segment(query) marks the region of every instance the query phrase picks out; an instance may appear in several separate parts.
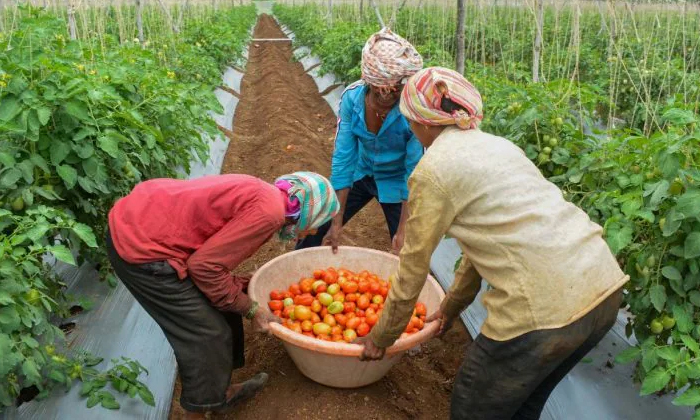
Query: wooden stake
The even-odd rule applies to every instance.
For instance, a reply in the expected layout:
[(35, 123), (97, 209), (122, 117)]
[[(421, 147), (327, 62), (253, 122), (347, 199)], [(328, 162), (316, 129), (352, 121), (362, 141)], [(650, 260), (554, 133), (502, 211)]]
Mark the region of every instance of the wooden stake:
[(455, 68), (460, 74), (464, 74), (465, 66), (465, 27), (466, 17), (465, 0), (457, 0), (457, 12), (456, 39), (456, 47)]

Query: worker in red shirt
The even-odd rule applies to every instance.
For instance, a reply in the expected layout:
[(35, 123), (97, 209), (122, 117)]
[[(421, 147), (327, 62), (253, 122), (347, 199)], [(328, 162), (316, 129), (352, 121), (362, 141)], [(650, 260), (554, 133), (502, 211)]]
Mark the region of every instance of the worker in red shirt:
[(205, 177), (193, 180), (155, 179), (138, 184), (130, 194), (118, 201), (109, 213), (109, 229), (106, 240), (109, 259), (118, 277), (160, 327), (174, 350), (182, 385), (181, 403), (189, 418), (203, 418), (207, 411), (224, 411), (253, 396), (267, 382), (267, 374), (261, 373), (242, 383), (230, 385), (231, 371), (244, 365), (242, 317), (252, 320), (254, 331), (267, 331), (270, 322), (279, 322), (278, 318), (245, 294), (249, 278), (232, 275), (231, 271), (276, 234), (283, 240), (293, 240), (328, 222), (339, 210), (338, 201), (329, 180), (315, 173), (298, 172), (278, 178), (273, 185), (251, 176), (234, 174)]

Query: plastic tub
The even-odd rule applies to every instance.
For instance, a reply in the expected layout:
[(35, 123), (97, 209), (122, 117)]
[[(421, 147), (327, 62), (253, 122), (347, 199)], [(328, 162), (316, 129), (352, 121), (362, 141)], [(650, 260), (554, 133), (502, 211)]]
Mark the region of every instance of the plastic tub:
[[(384, 359), (377, 361), (363, 362), (358, 359), (363, 347), (359, 345), (324, 341), (298, 334), (279, 324), (271, 323), (271, 333), (282, 340), (285, 348), (298, 368), (304, 375), (317, 382), (328, 386), (342, 388), (352, 388), (364, 386), (375, 382), (382, 378), (407, 350), (430, 339), (437, 332), (438, 323), (434, 322), (425, 325), (424, 329), (408, 337), (398, 340), (387, 350)], [(317, 247), (287, 253), (272, 260), (257, 270), (248, 287), (248, 295), (263, 306), (269, 301), (269, 292), (275, 289), (286, 290), (290, 284), (310, 275), (315, 269), (331, 267), (341, 267), (354, 271), (368, 270), (386, 280), (397, 268), (399, 260), (397, 256), (383, 252), (364, 248), (350, 247), (340, 247), (338, 254), (333, 254), (329, 247)], [(428, 315), (435, 311), (444, 297), (444, 293), (441, 287), (430, 275), (418, 299), (426, 305)]]

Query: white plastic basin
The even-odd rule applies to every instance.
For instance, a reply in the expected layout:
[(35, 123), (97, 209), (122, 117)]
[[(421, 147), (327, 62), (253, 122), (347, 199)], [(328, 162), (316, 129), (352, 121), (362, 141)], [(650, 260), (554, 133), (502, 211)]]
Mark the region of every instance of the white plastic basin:
[[(296, 333), (276, 323), (271, 323), (271, 332), (283, 341), (284, 347), (298, 368), (304, 375), (317, 382), (328, 386), (342, 388), (352, 388), (364, 386), (375, 382), (382, 378), (407, 350), (430, 339), (437, 332), (438, 323), (434, 322), (425, 325), (423, 330), (397, 341), (387, 349), (385, 358), (379, 361), (363, 362), (358, 359), (362, 351), (361, 345), (323, 341)], [(248, 295), (265, 307), (269, 299), (269, 292), (275, 289), (287, 290), (288, 286), (303, 277), (307, 277), (316, 269), (324, 269), (330, 267), (342, 267), (356, 272), (367, 270), (376, 274), (386, 280), (398, 267), (399, 258), (391, 254), (371, 249), (352, 247), (340, 247), (338, 254), (333, 254), (329, 247), (317, 247), (287, 253), (272, 260), (257, 270), (248, 287)], [(418, 299), (426, 305), (428, 315), (435, 311), (444, 297), (444, 293), (441, 287), (430, 275)]]

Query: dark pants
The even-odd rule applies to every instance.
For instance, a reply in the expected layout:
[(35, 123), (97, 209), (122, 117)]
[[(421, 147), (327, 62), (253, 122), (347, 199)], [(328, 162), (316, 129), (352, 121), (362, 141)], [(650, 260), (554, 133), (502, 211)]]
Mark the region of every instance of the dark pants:
[[(373, 199), (378, 199), (378, 193), (376, 183), (372, 177), (365, 177), (355, 182), (349, 192), (343, 218), (343, 226)], [(392, 240), (397, 230), (400, 220), (402, 208), (402, 203), (380, 203), (389, 229)], [(302, 249), (312, 247), (321, 246), (323, 239), (330, 228), (332, 222), (329, 222), (320, 227), (315, 235), (306, 237), (297, 243), (296, 249)]]
[(538, 419), (549, 396), (555, 387), (566, 375), (604, 336), (615, 322), (622, 298), (622, 291), (617, 291), (581, 319), (567, 326), (555, 329), (534, 331), (507, 341), (494, 341), (480, 334), (469, 348), (464, 362), (455, 380), (451, 403), (451, 419), (490, 420), (513, 419)]
[(136, 265), (126, 262), (117, 254), (109, 232), (106, 239), (109, 259), (118, 277), (134, 297), (161, 328), (174, 351), (178, 366), (182, 387), (180, 402), (185, 411), (202, 412), (219, 409), (226, 401), (226, 391), (230, 381), (232, 370), (244, 366), (244, 335), (241, 315), (231, 313), (222, 313), (215, 309), (190, 279), (180, 280), (170, 265), (165, 261)]

